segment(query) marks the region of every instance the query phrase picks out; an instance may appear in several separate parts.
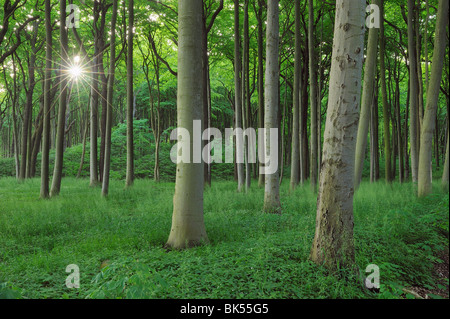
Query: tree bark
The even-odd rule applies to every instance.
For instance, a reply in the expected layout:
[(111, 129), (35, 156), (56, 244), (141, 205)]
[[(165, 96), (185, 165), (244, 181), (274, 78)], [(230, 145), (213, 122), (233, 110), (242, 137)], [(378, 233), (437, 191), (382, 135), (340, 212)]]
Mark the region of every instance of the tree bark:
[(314, 9), (313, 0), (308, 0), (308, 15), (309, 19), (308, 28), (308, 39), (309, 61), (310, 90), (311, 122), (310, 126), (311, 128), (311, 144), (310, 177), (310, 181), (313, 191), (317, 191), (318, 171), (318, 133), (317, 108), (318, 110), (317, 101), (317, 94), (318, 90), (317, 85), (317, 68), (315, 60), (315, 55), (314, 48), (315, 50), (314, 31)]
[[(239, 17), (239, 0), (234, 0), (234, 32), (235, 44), (234, 48), (235, 62), (234, 68), (235, 67), (235, 111), (235, 130), (242, 128), (242, 123), (241, 82), (240, 74), (241, 72), (240, 44)], [(244, 187), (244, 168), (243, 163), (238, 161), (242, 161), (244, 155), (243, 142), (242, 138), (236, 136), (236, 155), (238, 182), (238, 192), (242, 191)]]
[(385, 50), (384, 20), (384, 0), (383, 1), (380, 8), (381, 17), (380, 18), (380, 68), (381, 84), (381, 88), (383, 111), (383, 128), (384, 144), (385, 166), (385, 181), (390, 184), (392, 180), (391, 167), (391, 151), (390, 116), (390, 106), (388, 100), (386, 86), (386, 81)]
[(418, 139), (418, 120), (419, 116), (418, 111), (418, 102), (417, 98), (418, 92), (417, 67), (416, 52), (414, 37), (414, 26), (413, 22), (414, 12), (414, 0), (408, 0), (408, 13), (407, 17), (408, 23), (408, 53), (409, 59), (410, 93), (409, 105), (410, 121), (410, 137), (411, 169), (412, 179), (414, 183), (417, 182), (418, 178), (419, 144)]
[(54, 170), (50, 195), (52, 197), (59, 194), (60, 192), (63, 164), (64, 148), (65, 126), (67, 99), (67, 95), (68, 91), (67, 84), (68, 83), (66, 71), (68, 64), (68, 37), (66, 27), (66, 0), (60, 0), (60, 36), (61, 48), (60, 52), (61, 60), (61, 70), (60, 92), (58, 116), (58, 121), (56, 143), (56, 148)]
[[(258, 104), (258, 129), (264, 129), (264, 72), (263, 57), (264, 51), (263, 24), (264, 26), (262, 14), (263, 6), (263, 0), (258, 0), (258, 6), (259, 6), (257, 14), (258, 24), (258, 37), (257, 41), (258, 45)], [(259, 162), (258, 177), (258, 186), (263, 188), (265, 177), (265, 175), (259, 172), (259, 170), (263, 169), (264, 165), (262, 162)], [(261, 144), (257, 147), (263, 147)]]
[[(186, 129), (189, 133), (191, 138), (189, 142), (190, 154), (193, 154), (193, 120), (203, 121), (202, 81), (198, 81), (198, 76), (202, 71), (202, 49), (201, 44), (202, 14), (202, 0), (178, 0), (178, 76), (177, 111), (178, 127)], [(173, 211), (171, 232), (165, 247), (179, 249), (192, 247), (208, 242), (203, 215), (204, 165), (203, 160), (196, 164), (191, 161), (187, 163), (181, 162), (177, 164), (175, 191), (173, 202)]]
[(46, 41), (46, 61), (45, 66), (44, 89), (44, 103), (43, 126), (43, 136), (41, 156), (41, 177), (40, 198), (49, 198), (49, 162), (50, 140), (50, 118), (51, 96), (50, 90), (51, 86), (52, 51), (52, 37), (51, 14), (51, 0), (45, 0), (45, 19)]
[(127, 50), (127, 154), (126, 177), (126, 187), (132, 186), (134, 181), (134, 157), (133, 124), (133, 55), (133, 37), (134, 15), (134, 0), (128, 0), (128, 14), (129, 18), (128, 23)]
[[(360, 115), (358, 127), (358, 131), (355, 156), (355, 182), (354, 180), (355, 190), (357, 190), (361, 181), (367, 143), (367, 138), (369, 126), (369, 122), (371, 117), (371, 112), (373, 101), (373, 95), (376, 77), (376, 66), (378, 42), (378, 28), (373, 28), (369, 29), (367, 54), (364, 68), (365, 68), (364, 74), (362, 98)], [(379, 0), (375, 0), (371, 3), (379, 7), (380, 5)]]
[[(278, 145), (271, 145), (270, 140), (271, 128), (277, 128), (278, 124), (279, 92), (279, 38), (279, 0), (268, 0), (267, 9), (266, 51), (265, 96), (265, 135), (266, 145), (265, 149), (266, 153), (271, 153), (276, 149), (278, 149)], [(279, 195), (279, 170), (277, 166), (275, 173), (265, 175), (265, 181), (264, 211), (267, 213), (281, 213), (281, 205)], [(274, 158), (279, 156), (277, 155), (271, 157)]]
[[(113, 93), (115, 73), (115, 61), (116, 57), (115, 50), (115, 41), (116, 37), (115, 32), (118, 7), (117, 0), (113, 0), (113, 9), (111, 21), (110, 50), (110, 61), (108, 73), (107, 100), (107, 108), (105, 132), (105, 152), (102, 185), (102, 196), (107, 196), (109, 191), (110, 164), (111, 150), (111, 140), (112, 118), (112, 111)], [(133, 10), (128, 8), (130, 16), (133, 14)], [(128, 0), (131, 7), (133, 4), (133, 0)], [(129, 32), (128, 38), (133, 37)], [(128, 124), (127, 126), (127, 134), (128, 132)], [(128, 164), (127, 166), (127, 173), (128, 171)], [(128, 64), (127, 66), (127, 72), (128, 70)], [(131, 104), (131, 110), (132, 108), (132, 102)]]
[(431, 184), (432, 174), (430, 168), (432, 157), (432, 141), (435, 128), (435, 120), (441, 80), (446, 46), (447, 46), (446, 27), (448, 23), (448, 16), (449, 0), (439, 0), (435, 35), (431, 74), (427, 91), (426, 106), (420, 142), (420, 149), (418, 175), (418, 197), (429, 195), (432, 191), (432, 182)]
[(301, 45), (300, 30), (300, 21), (301, 17), (300, 6), (300, 0), (295, 0), (295, 39), (294, 76), (293, 99), (293, 120), (292, 124), (291, 163), (290, 190), (293, 191), (299, 183), (300, 177), (300, 136), (299, 123), (300, 101), (300, 77), (301, 73), (300, 64)]
[(338, 0), (336, 4), (336, 12), (328, 105), (324, 139), (323, 157), (317, 206), (316, 229), (310, 257), (315, 263), (325, 265), (328, 269), (336, 270), (340, 267), (353, 267), (355, 260), (355, 254), (353, 238), (353, 209), (355, 150), (358, 125), (361, 88), (361, 74), (363, 61), (365, 0), (353, 1)]

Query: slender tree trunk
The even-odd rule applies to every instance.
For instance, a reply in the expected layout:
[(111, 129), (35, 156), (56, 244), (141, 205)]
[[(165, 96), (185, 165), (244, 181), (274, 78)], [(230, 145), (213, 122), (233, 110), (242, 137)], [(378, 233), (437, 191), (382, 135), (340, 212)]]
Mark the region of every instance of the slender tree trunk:
[[(105, 152), (102, 185), (102, 196), (107, 196), (109, 191), (110, 164), (111, 150), (111, 139), (112, 117), (112, 111), (113, 93), (115, 74), (115, 61), (116, 57), (115, 50), (115, 41), (116, 37), (115, 32), (118, 6), (117, 4), (117, 0), (113, 0), (113, 9), (111, 21), (110, 50), (110, 63), (108, 73), (107, 108), (106, 120), (105, 135)], [(133, 10), (128, 8), (130, 16), (133, 14)], [(131, 7), (133, 4), (133, 0), (128, 0)], [(129, 33), (128, 38), (132, 37), (131, 33)], [(127, 134), (128, 132), (128, 124), (127, 126)], [(127, 166), (127, 173), (128, 171), (128, 164)], [(128, 70), (128, 64), (127, 66), (127, 72)], [(131, 110), (132, 108), (132, 102), (131, 104)], [(131, 25), (132, 21), (130, 21)]]
[(67, 99), (68, 90), (67, 85), (67, 76), (66, 71), (68, 60), (68, 37), (66, 27), (66, 0), (60, 0), (60, 35), (61, 49), (60, 53), (61, 59), (61, 70), (60, 92), (58, 116), (58, 121), (55, 159), (54, 170), (50, 194), (51, 197), (59, 194), (60, 192), (63, 164), (64, 148), (65, 126)]
[(432, 192), (431, 174), (430, 165), (432, 158), (432, 142), (435, 126), (435, 120), (440, 87), (446, 46), (447, 46), (446, 27), (448, 23), (448, 16), (449, 0), (439, 0), (435, 35), (434, 48), (432, 63), (431, 75), (427, 92), (426, 107), (421, 134), (418, 179), (418, 196), (426, 196)]
[(134, 17), (134, 0), (128, 0), (128, 14), (129, 18), (128, 23), (127, 51), (127, 156), (126, 179), (126, 187), (132, 186), (134, 181), (134, 159), (133, 124), (133, 56), (133, 39)]
[(443, 190), (448, 192), (449, 188), (449, 138), (447, 138), (446, 149), (444, 165), (442, 178), (441, 182), (441, 186)]
[(419, 144), (417, 136), (418, 136), (418, 106), (417, 101), (418, 92), (417, 69), (416, 51), (414, 37), (414, 26), (413, 22), (414, 12), (414, 0), (408, 0), (408, 53), (409, 59), (410, 93), (410, 102), (409, 106), (410, 118), (410, 142), (411, 164), (412, 179), (414, 183), (417, 182), (418, 178)]
[[(241, 83), (240, 75), (241, 71), (240, 45), (239, 16), (239, 0), (234, 0), (234, 23), (235, 53), (235, 95), (235, 130), (242, 128), (242, 124)], [(244, 167), (242, 161), (244, 155), (243, 152), (244, 152), (243, 139), (236, 134), (236, 155), (238, 182), (238, 192), (242, 191), (244, 187)]]
[(381, 14), (380, 31), (380, 63), (381, 85), (381, 89), (383, 109), (383, 128), (384, 144), (385, 166), (385, 179), (387, 183), (391, 183), (392, 180), (391, 176), (391, 149), (390, 142), (391, 144), (390, 123), (390, 106), (388, 102), (386, 87), (386, 78), (385, 55), (385, 46), (384, 23), (384, 0), (380, 9)]
[(335, 270), (339, 267), (353, 267), (355, 260), (355, 252), (353, 240), (353, 209), (355, 150), (359, 116), (359, 109), (361, 86), (361, 75), (363, 60), (365, 10), (366, 4), (364, 0), (352, 1), (338, 0), (336, 4), (336, 14), (329, 93), (329, 97), (325, 130), (323, 156), (318, 198), (315, 236), (311, 252), (311, 259), (318, 264), (324, 264), (327, 268)]
[(301, 44), (300, 31), (300, 21), (301, 17), (300, 6), (300, 1), (295, 1), (295, 41), (294, 74), (293, 101), (293, 113), (291, 153), (291, 169), (290, 190), (293, 191), (299, 183), (300, 177), (300, 136), (299, 123), (300, 101), (300, 77), (301, 73), (300, 64)]
[[(245, 0), (244, 5), (244, 23), (243, 27), (244, 31), (243, 44), (243, 50), (242, 91), (243, 98), (242, 99), (242, 125), (244, 131), (249, 127), (250, 121), (249, 117), (250, 115), (250, 109), (249, 70), (249, 22), (248, 5), (249, 1)], [(249, 161), (248, 155), (248, 151), (249, 147), (248, 138), (244, 137), (244, 151), (245, 173), (245, 191), (247, 192), (251, 185), (251, 167)]]
[[(189, 142), (190, 154), (193, 154), (193, 120), (203, 121), (202, 81), (198, 81), (198, 76), (202, 71), (202, 49), (201, 44), (202, 12), (202, 0), (178, 0), (178, 77), (177, 110), (178, 126), (187, 130), (191, 137)], [(208, 242), (203, 216), (204, 164), (201, 160), (200, 163), (177, 163), (175, 192), (173, 202), (173, 211), (171, 231), (166, 246), (171, 248), (178, 249), (188, 248)]]
[(41, 177), (40, 198), (49, 198), (49, 162), (50, 140), (50, 118), (51, 96), (51, 79), (52, 57), (52, 42), (51, 9), (51, 0), (45, 0), (45, 19), (46, 41), (46, 60), (45, 67), (44, 90), (44, 103), (43, 126), (43, 139), (41, 157), (42, 155), (41, 164)]
[[(82, 145), (83, 143), (82, 151), (81, 160), (80, 158), (80, 163), (76, 178), (79, 178), (81, 175), (82, 170), (84, 162), (85, 156), (86, 146), (87, 136), (89, 125), (87, 125), (87, 120), (86, 122), (83, 135), (83, 140)], [(89, 111), (85, 112), (88, 113)], [(86, 117), (88, 117), (87, 115)]]
[(309, 63), (310, 87), (311, 122), (310, 126), (311, 128), (311, 142), (310, 179), (312, 190), (317, 191), (318, 171), (318, 140), (317, 101), (317, 68), (315, 60), (314, 21), (314, 9), (313, 0), (308, 0), (308, 15), (309, 19), (308, 34)]
[[(263, 0), (258, 0), (258, 6), (259, 6), (257, 15), (258, 23), (258, 78), (258, 129), (264, 129), (264, 71), (263, 60), (264, 48), (263, 27), (264, 23), (263, 22), (262, 12), (263, 8)], [(258, 187), (263, 187), (265, 178), (265, 175), (259, 172), (259, 170), (263, 169), (264, 165), (262, 162), (259, 162), (259, 167), (258, 174), (259, 175), (258, 182)], [(263, 148), (263, 145), (258, 145), (258, 147)]]
[[(272, 156), (273, 151), (278, 149), (278, 145), (271, 145), (270, 128), (277, 128), (278, 122), (279, 94), (279, 20), (279, 0), (268, 0), (267, 7), (266, 53), (265, 96), (265, 137), (266, 145), (265, 150), (267, 155), (269, 152)], [(268, 213), (281, 213), (281, 205), (279, 195), (279, 170), (277, 166), (276, 172), (270, 174), (266, 174), (265, 179), (264, 211)], [(279, 157), (276, 153), (272, 158)]]
[[(371, 111), (373, 102), (373, 95), (376, 77), (376, 66), (378, 42), (378, 28), (372, 27), (369, 31), (368, 40), (367, 55), (365, 63), (362, 98), (360, 115), (356, 147), (355, 160), (355, 180), (354, 182), (355, 188), (357, 190), (361, 181), (367, 143), (367, 137), (371, 115)], [(380, 5), (379, 0), (375, 0), (371, 3), (379, 7)]]

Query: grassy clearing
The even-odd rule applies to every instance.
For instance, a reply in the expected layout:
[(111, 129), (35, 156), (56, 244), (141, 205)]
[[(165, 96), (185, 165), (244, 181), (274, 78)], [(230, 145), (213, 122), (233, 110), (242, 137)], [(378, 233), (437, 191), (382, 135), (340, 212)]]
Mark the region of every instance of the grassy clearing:
[[(0, 182), (0, 297), (43, 298), (387, 298), (412, 297), (403, 293), (402, 288), (414, 285), (435, 288), (443, 284), (433, 276), (433, 264), (441, 261), (436, 256), (448, 247), (448, 194), (440, 193), (437, 182), (434, 194), (424, 199), (416, 199), (412, 184), (405, 184), (363, 183), (355, 198), (355, 237), (357, 263), (363, 275), (367, 264), (377, 264), (380, 268), (380, 292), (371, 292), (363, 288), (361, 280), (344, 269), (338, 274), (329, 274), (321, 267), (310, 263), (308, 257), (314, 233), (316, 199), (308, 184), (289, 195), (287, 179), (281, 186), (283, 215), (262, 214), (263, 190), (257, 188), (254, 181), (249, 194), (237, 194), (235, 182), (213, 182), (213, 186), (205, 191), (205, 219), (210, 245), (183, 251), (167, 251), (162, 248), (170, 232), (174, 183), (155, 183), (149, 180), (137, 180), (132, 189), (125, 189), (122, 181), (112, 180), (108, 199), (101, 198), (99, 189), (88, 188), (88, 180), (64, 178), (60, 197), (49, 200), (39, 200), (39, 179), (34, 179), (18, 184), (14, 178), (2, 178)], [(69, 263), (78, 265), (81, 273), (81, 289), (69, 289), (65, 287), (66, 267)]]

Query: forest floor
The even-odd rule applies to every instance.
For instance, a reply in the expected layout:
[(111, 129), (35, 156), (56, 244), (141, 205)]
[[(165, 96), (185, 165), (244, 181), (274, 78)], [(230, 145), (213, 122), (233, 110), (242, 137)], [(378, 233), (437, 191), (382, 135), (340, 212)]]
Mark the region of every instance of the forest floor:
[[(28, 180), (19, 184), (12, 178), (1, 178), (0, 183), (0, 298), (244, 298), (253, 299), (276, 298), (391, 298), (398, 299), (427, 298), (448, 298), (449, 197), (439, 190), (439, 181), (434, 184), (434, 194), (419, 200), (414, 194), (414, 185), (410, 183), (387, 185), (383, 182), (371, 184), (364, 181), (357, 193), (354, 200), (356, 262), (360, 271), (359, 275), (344, 269), (332, 274), (308, 260), (314, 234), (316, 198), (307, 183), (289, 194), (289, 184), (286, 179), (281, 186), (282, 215), (263, 214), (262, 210), (264, 190), (257, 187), (255, 180), (248, 194), (236, 193), (236, 182), (213, 181), (212, 187), (205, 190), (204, 199), (205, 222), (210, 244), (184, 251), (168, 251), (163, 248), (170, 232), (174, 183), (158, 183), (148, 180), (137, 180), (132, 188), (124, 189), (124, 181), (112, 180), (108, 199), (101, 198), (99, 188), (90, 188), (86, 179), (63, 178), (61, 195), (50, 200), (39, 200), (39, 179)], [(380, 289), (370, 290), (362, 287), (368, 264), (378, 265), (380, 272)], [(80, 272), (80, 288), (66, 288), (66, 266), (76, 264)]]

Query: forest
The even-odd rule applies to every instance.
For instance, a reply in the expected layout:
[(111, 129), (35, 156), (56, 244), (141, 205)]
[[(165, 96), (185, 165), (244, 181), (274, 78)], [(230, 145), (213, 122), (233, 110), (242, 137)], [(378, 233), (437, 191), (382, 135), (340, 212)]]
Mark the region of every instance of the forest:
[[(250, 299), (449, 299), (449, 0), (0, 0), (0, 299)], [(276, 311), (268, 304), (214, 310), (253, 314)], [(207, 312), (199, 303), (173, 308), (179, 314)]]

